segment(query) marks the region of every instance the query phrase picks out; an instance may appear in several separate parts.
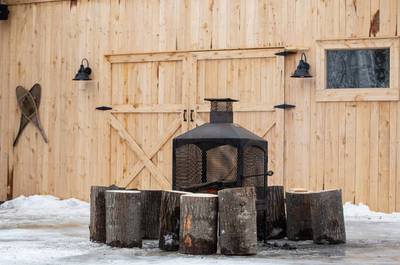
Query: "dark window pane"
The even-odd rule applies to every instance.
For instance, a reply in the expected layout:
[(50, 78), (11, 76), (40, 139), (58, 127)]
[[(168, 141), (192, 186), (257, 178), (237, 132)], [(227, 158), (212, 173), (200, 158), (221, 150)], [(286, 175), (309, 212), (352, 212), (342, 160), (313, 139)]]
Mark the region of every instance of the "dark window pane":
[(347, 50), (327, 50), (327, 88), (389, 88), (389, 80), (390, 76), (389, 72), (390, 66), (390, 51), (389, 47), (384, 49), (369, 49)]

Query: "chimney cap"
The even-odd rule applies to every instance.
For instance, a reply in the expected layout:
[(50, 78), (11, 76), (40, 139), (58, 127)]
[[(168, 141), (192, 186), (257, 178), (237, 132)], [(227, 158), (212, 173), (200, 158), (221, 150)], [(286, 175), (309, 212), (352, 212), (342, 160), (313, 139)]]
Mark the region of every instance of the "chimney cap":
[(210, 101), (225, 102), (237, 102), (240, 101), (235, 99), (229, 98), (204, 98), (205, 101)]

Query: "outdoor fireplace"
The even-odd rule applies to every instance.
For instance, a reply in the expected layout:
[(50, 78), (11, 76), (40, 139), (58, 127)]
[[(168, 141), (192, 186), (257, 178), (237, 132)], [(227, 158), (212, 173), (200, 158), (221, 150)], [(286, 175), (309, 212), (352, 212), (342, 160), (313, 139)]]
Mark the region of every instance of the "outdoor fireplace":
[[(258, 220), (265, 220), (265, 204), (267, 181), (267, 176), (272, 174), (268, 169), (267, 165), (268, 159), (268, 145), (267, 141), (244, 128), (238, 125), (233, 123), (233, 118), (232, 103), (238, 101), (228, 98), (220, 99), (204, 99), (211, 102), (210, 123), (206, 123), (177, 137), (173, 141), (173, 189), (183, 191), (216, 193), (219, 189), (248, 186), (255, 186), (257, 194), (257, 212)], [(263, 225), (258, 224), (258, 234), (260, 239), (265, 238), (265, 226), (265, 222), (261, 222)]]

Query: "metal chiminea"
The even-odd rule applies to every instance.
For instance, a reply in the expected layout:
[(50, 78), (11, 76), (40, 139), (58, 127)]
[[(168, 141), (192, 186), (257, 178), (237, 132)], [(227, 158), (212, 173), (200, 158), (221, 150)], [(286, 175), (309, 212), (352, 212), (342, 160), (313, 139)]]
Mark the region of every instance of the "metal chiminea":
[[(267, 176), (272, 175), (272, 171), (268, 171), (268, 144), (266, 140), (260, 137), (238, 125), (233, 123), (233, 118), (232, 103), (238, 101), (228, 98), (223, 98), (219, 99), (204, 99), (211, 102), (210, 123), (206, 123), (173, 139), (173, 189), (183, 191), (216, 193), (219, 189), (247, 186), (255, 186), (257, 194), (257, 217), (265, 221), (265, 206), (267, 182)], [(258, 229), (259, 239), (265, 239), (265, 222), (260, 222), (264, 225), (257, 225)]]

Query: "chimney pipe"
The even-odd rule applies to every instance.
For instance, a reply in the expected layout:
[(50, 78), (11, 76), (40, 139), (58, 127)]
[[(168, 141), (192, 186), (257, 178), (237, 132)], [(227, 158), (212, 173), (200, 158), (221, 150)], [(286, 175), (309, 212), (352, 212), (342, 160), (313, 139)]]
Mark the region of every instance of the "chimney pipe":
[(233, 112), (232, 103), (239, 101), (229, 98), (205, 98), (206, 101), (210, 101), (211, 103), (210, 116), (210, 123), (233, 123)]

